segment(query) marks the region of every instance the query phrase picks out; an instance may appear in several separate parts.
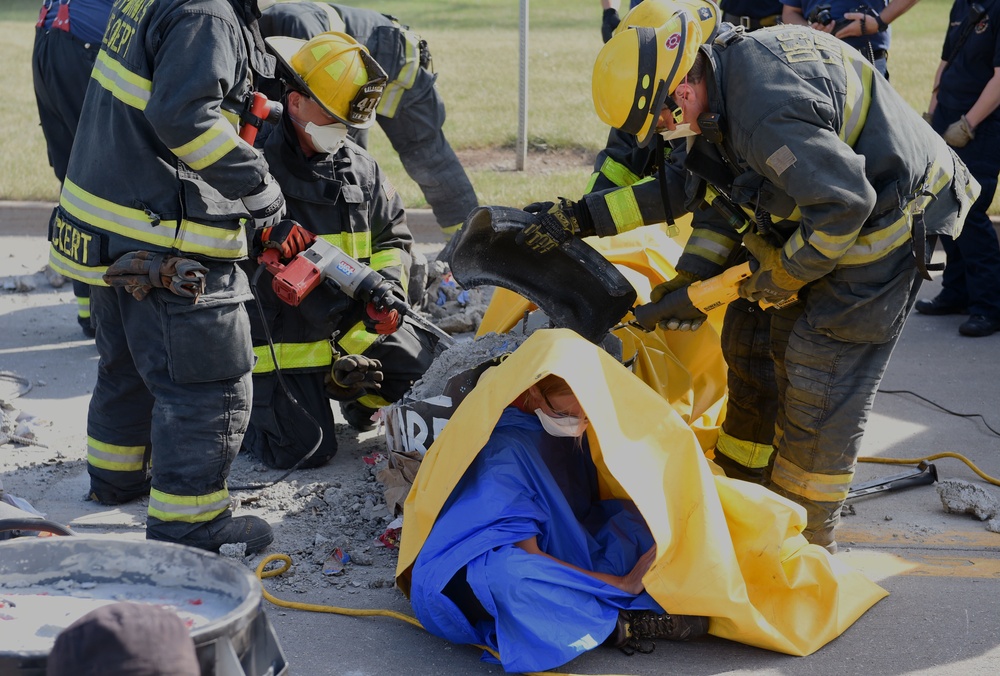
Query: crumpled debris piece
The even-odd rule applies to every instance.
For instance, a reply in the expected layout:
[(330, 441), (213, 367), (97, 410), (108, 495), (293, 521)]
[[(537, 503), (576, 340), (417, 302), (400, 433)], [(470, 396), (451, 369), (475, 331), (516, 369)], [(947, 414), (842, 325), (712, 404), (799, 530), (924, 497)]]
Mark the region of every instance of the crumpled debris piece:
[(367, 464), (372, 466), (377, 465), (387, 459), (387, 457), (384, 453), (378, 452), (373, 452), (368, 455), (362, 457), (363, 462)]
[(324, 575), (337, 576), (342, 574), (345, 569), (345, 564), (350, 563), (350, 555), (341, 548), (337, 546), (324, 563), (322, 571)]
[(397, 528), (387, 528), (385, 532), (379, 536), (376, 541), (380, 545), (390, 549), (394, 549), (398, 547), (401, 536), (401, 529)]

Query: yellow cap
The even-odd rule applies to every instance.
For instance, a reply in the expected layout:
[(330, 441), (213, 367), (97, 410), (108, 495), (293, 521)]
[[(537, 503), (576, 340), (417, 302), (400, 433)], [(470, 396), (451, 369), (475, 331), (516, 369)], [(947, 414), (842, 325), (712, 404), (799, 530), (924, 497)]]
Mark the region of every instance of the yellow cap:
[(319, 104), (329, 115), (351, 127), (362, 129), (372, 126), (375, 120), (375, 112), (387, 79), (386, 73), (370, 55), (367, 49), (347, 34), (327, 31), (307, 41), (283, 36), (268, 37), (266, 41), (285, 68), (285, 76), (292, 88), (302, 91)]

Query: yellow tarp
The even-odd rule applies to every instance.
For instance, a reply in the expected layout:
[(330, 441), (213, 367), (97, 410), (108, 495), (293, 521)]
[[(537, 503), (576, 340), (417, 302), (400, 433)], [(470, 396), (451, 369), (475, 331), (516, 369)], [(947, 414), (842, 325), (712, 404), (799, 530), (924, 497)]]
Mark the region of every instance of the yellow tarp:
[(569, 330), (539, 330), (500, 365), (486, 372), (477, 387), (468, 395), (425, 456), (404, 507), (404, 524), (397, 574), (398, 585), (408, 594), (410, 569), (444, 502), (489, 436), (503, 409), (531, 384), (550, 373), (563, 377), (573, 389), (590, 420), (588, 439), (601, 480), (602, 496), (633, 499), (649, 526), (657, 544), (657, 559), (644, 580), (647, 589), (669, 613), (709, 616), (712, 635), (794, 655), (808, 655), (839, 635), (887, 592), (799, 535), (806, 522), (803, 509), (761, 487), (715, 474), (686, 420), (655, 390), (646, 385), (608, 354)]
[[(695, 431), (704, 451), (710, 454), (716, 443), (724, 411), (726, 392), (726, 367), (722, 357), (719, 337), (725, 309), (721, 308), (710, 313), (708, 322), (696, 332), (664, 331), (659, 329), (649, 332), (628, 325), (612, 332), (623, 341), (623, 362), (628, 363), (634, 359), (631, 368), (638, 377), (663, 396)], [(648, 302), (651, 288), (675, 275), (673, 263), (681, 254), (684, 237), (672, 239), (658, 226), (648, 226), (611, 238), (590, 238), (585, 241), (611, 261), (636, 289), (639, 303)], [(492, 332), (503, 333), (511, 331), (524, 316), (525, 311), (535, 308), (528, 300), (509, 290), (497, 288), (481, 323), (477, 336)], [(683, 235), (687, 234), (686, 221), (679, 221)]]

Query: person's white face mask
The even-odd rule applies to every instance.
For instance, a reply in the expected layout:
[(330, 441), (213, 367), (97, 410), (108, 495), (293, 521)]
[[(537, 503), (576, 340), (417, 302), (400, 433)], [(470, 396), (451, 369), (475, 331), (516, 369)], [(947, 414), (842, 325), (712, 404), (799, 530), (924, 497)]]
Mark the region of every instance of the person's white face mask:
[(318, 152), (333, 154), (337, 152), (344, 144), (348, 134), (348, 130), (346, 125), (342, 123), (333, 123), (325, 125), (317, 125), (311, 122), (305, 124), (304, 130), (310, 138), (313, 145)]
[(588, 419), (575, 416), (565, 416), (557, 417), (551, 416), (543, 412), (540, 408), (536, 408), (534, 411), (541, 423), (544, 430), (549, 434), (556, 437), (573, 437), (577, 438), (582, 436), (588, 425)]
[(665, 141), (693, 136), (697, 136), (697, 132), (692, 131), (690, 123), (680, 123), (672, 130), (664, 130), (659, 133)]

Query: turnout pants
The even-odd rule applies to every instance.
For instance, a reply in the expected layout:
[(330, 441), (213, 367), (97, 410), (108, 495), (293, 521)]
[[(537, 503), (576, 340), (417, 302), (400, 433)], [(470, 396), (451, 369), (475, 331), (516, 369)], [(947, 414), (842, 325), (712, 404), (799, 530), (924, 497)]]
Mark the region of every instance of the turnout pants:
[(909, 246), (903, 246), (877, 263), (854, 268), (838, 268), (805, 289), (801, 303), (771, 313), (771, 337), (779, 399), (775, 444), (769, 475), (769, 488), (805, 507), (808, 521), (804, 534), (812, 544), (827, 545), (835, 541), (833, 532), (851, 484), (864, 430), (882, 377), (921, 281)]
[[(84, 43), (66, 31), (36, 28), (32, 57), (33, 88), (49, 161), (60, 184), (65, 178), (69, 159), (84, 99), (100, 44)], [(77, 320), (86, 331), (91, 329), (90, 287), (82, 282), (73, 281), (73, 289), (77, 302)]]
[(737, 299), (727, 307), (721, 335), (721, 348), (728, 367), (727, 381), (728, 397), (724, 420), (716, 448), (715, 461), (729, 477), (760, 483), (774, 449), (773, 443), (778, 404), (778, 396), (771, 353), (770, 316), (755, 304), (743, 299)]
[[(393, 116), (377, 115), (377, 121), (399, 157), (404, 170), (419, 187), (440, 226), (445, 230), (463, 224), (467, 216), (478, 204), (475, 191), (463, 167), (443, 132), (446, 115), (444, 103), (434, 84), (436, 75), (421, 67), (418, 72), (414, 85), (402, 95), (401, 101)], [(367, 148), (367, 133), (356, 135), (356, 142)]]
[[(282, 377), (298, 405), (292, 402), (273, 372), (254, 375), (254, 401), (249, 428), (244, 440), (245, 449), (270, 467), (283, 469), (291, 467), (308, 453), (317, 443), (322, 429), (322, 442), (316, 451), (301, 467), (316, 467), (327, 463), (337, 452), (335, 421), (330, 399), (326, 394), (325, 379), (330, 370), (326, 368), (309, 372), (283, 372)], [(369, 394), (344, 404), (357, 409), (360, 416), (370, 415), (380, 408), (400, 399), (425, 372), (433, 360), (437, 338), (405, 321), (398, 331), (388, 335), (368, 334), (373, 338), (359, 354), (381, 361), (385, 378), (378, 394)]]
[(147, 298), (139, 302), (121, 288), (93, 287), (92, 296), (99, 359), (98, 376), (88, 414), (88, 465), (93, 499), (110, 505), (150, 494), (146, 535), (180, 541), (209, 522), (229, 517), (229, 497), (226, 482), (230, 466), (239, 449), (250, 416), (252, 354), (249, 323), (243, 303), (250, 295), (245, 274), (233, 264), (208, 263), (207, 291), (195, 304), (164, 289), (153, 289)]

